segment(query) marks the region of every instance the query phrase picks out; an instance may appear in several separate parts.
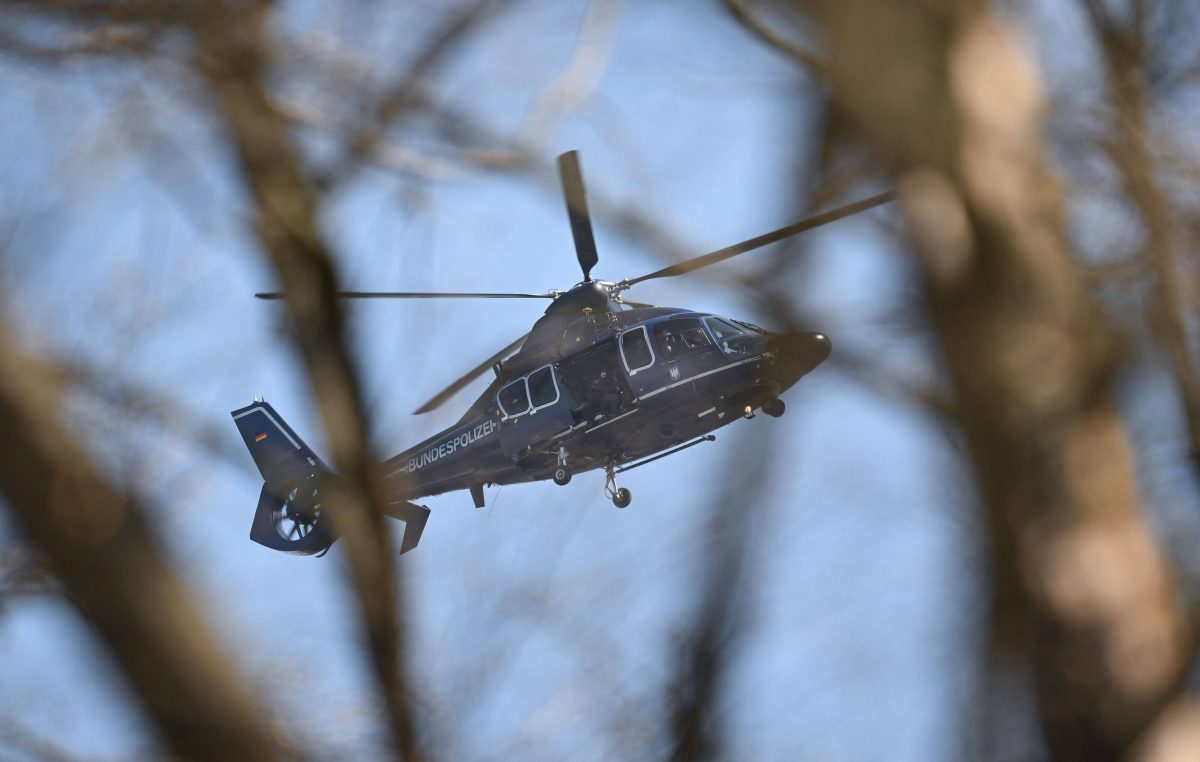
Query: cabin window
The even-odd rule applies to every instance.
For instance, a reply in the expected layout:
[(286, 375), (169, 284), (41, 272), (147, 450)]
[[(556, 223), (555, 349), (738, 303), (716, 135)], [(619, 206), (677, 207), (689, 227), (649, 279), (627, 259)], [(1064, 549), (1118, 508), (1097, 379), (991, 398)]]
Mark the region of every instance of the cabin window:
[(559, 393), (552, 371), (551, 366), (546, 366), (528, 375), (528, 389), (530, 403), (535, 410), (554, 403), (559, 399)]
[(655, 342), (661, 355), (668, 361), (689, 351), (712, 345), (708, 335), (697, 318), (688, 318), (661, 322), (654, 327)]
[(506, 417), (520, 416), (529, 410), (529, 397), (525, 379), (521, 378), (503, 387), (497, 395), (498, 400), (501, 410)]
[(555, 375), (565, 401), (564, 406), (571, 411), (575, 423), (596, 421), (598, 417), (612, 416), (625, 412), (634, 406), (636, 400), (626, 381), (626, 373), (619, 355), (618, 340), (606, 339), (589, 348), (562, 358), (555, 368)]
[(649, 343), (645, 326), (639, 326), (623, 334), (621, 338), (621, 350), (627, 370), (632, 375), (641, 370), (651, 366), (654, 362), (654, 355)]

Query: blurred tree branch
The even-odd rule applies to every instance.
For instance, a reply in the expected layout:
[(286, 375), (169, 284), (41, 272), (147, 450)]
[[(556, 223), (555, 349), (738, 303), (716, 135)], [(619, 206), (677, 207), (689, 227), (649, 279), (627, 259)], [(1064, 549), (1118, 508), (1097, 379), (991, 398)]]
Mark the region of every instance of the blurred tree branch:
[(1157, 179), (1158, 173), (1151, 144), (1146, 83), (1152, 43), (1146, 38), (1149, 8), (1146, 3), (1133, 4), (1131, 22), (1124, 28), (1099, 0), (1083, 0), (1106, 66), (1111, 104), (1110, 134), (1100, 142), (1119, 174), (1126, 196), (1140, 218), (1144, 239), (1141, 255), (1148, 261), (1152, 272), (1155, 297), (1149, 308), (1151, 329), (1162, 337), (1173, 366), (1187, 422), (1190, 441), (1190, 457), (1193, 470), (1200, 478), (1200, 390), (1186, 325), (1196, 323), (1196, 303), (1188, 296), (1196, 294), (1195, 278), (1179, 264), (1181, 232), (1172, 205)]
[(193, 29), (197, 43), (195, 64), (212, 94), (252, 197), (257, 238), (281, 280), (297, 343), (325, 424), (337, 476), (328, 487), (329, 501), (340, 508), (332, 517), (344, 538), (354, 586), (361, 609), (372, 664), (387, 711), (388, 725), (399, 757), (416, 761), (424, 756), (414, 714), (417, 703), (405, 667), (405, 629), (396, 612), (403, 609), (402, 587), (397, 581), (390, 533), (385, 525), (376, 462), (370, 453), (361, 393), (344, 340), (343, 316), (334, 294), (338, 289), (332, 258), (316, 222), (321, 193), (292, 145), (287, 122), (262, 83), (271, 67), (266, 6), (252, 5), (237, 9), (225, 6), (197, 20)]
[(78, 758), (69, 754), (49, 739), (41, 737), (22, 726), (15, 721), (0, 718), (0, 749), (7, 748), (19, 756), (14, 758), (26, 757), (41, 762), (72, 762)]
[(557, 119), (585, 102), (594, 92), (610, 56), (617, 27), (626, 0), (590, 0), (575, 48), (567, 64), (558, 75), (538, 96), (519, 129), (515, 143), (531, 146), (540, 151)]
[(983, 1), (919, 3), (813, 1), (806, 4), (827, 33), (832, 53), (829, 79), (835, 105), (897, 178), (897, 187), (924, 274), (925, 300), (953, 385), (957, 418), (978, 483), (992, 543), (993, 612), (989, 647), (993, 665), (1029, 669), (1034, 677), (1045, 740), (1054, 759), (1117, 759), (1125, 756), (1177, 694), (1194, 655), (1188, 620), (1173, 592), (1173, 579), (1150, 533), (1135, 480), (1133, 456), (1110, 393), (1111, 374), (1117, 360), (1114, 341), (1089, 296), (1081, 269), (1065, 245), (1058, 184), (1041, 163), (1038, 75), (1007, 29), (992, 20)]
[(69, 384), (77, 391), (103, 400), (112, 408), (132, 417), (157, 422), (170, 431), (215, 457), (243, 467), (247, 465), (241, 448), (230, 440), (225, 430), (216, 426), (207, 419), (190, 411), (178, 401), (164, 396), (156, 390), (145, 385), (122, 378), (119, 369), (95, 366), (80, 357), (56, 357), (48, 367), (55, 374), (57, 383)]
[(374, 104), (370, 114), (357, 118), (342, 141), (346, 152), (329, 175), (321, 179), (322, 185), (337, 185), (353, 169), (358, 168), (378, 152), (387, 135), (396, 129), (405, 117), (417, 112), (424, 102), (423, 93), (433, 75), (467, 40), (471, 34), (490, 17), (498, 15), (516, 0), (468, 0), (451, 9), (439, 28), (428, 37), (401, 77), (373, 98)]
[(56, 593), (60, 590), (59, 585), (50, 568), (38, 557), (13, 543), (0, 549), (0, 616), (11, 601), (23, 597)]
[(160, 551), (140, 506), (110, 485), (57, 420), (62, 405), (59, 385), (48, 367), (32, 359), (0, 328), (0, 430), (5, 432), (0, 449), (0, 487), (24, 535), (46, 554), (72, 603), (94, 627), (158, 726), (172, 752), (186, 759), (273, 759), (278, 751), (262, 725), (263, 715), (213, 641), (206, 624)]
[(734, 17), (765, 44), (791, 58), (818, 78), (824, 77), (827, 67), (818, 57), (808, 51), (761, 17), (756, 0), (725, 0), (725, 5)]
[[(930, 316), (950, 381), (944, 386), (899, 382), (873, 359), (840, 350), (834, 361), (874, 389), (925, 403), (959, 424), (993, 541), (992, 663), (1035, 674), (1040, 714), (1051, 754), (1064, 759), (1117, 758), (1162, 745), (1177, 725), (1194, 724), (1194, 706), (1178, 698), (1195, 647), (1192, 620), (1174, 596), (1173, 581), (1146, 524), (1125, 429), (1112, 398), (1112, 373), (1125, 360), (1117, 332), (1103, 321), (1092, 287), (1142, 273), (1138, 262), (1088, 268), (1069, 249), (1061, 218), (1067, 194), (1040, 156), (1038, 76), (982, 0), (761, 2), (726, 0), (727, 10), (758, 38), (817, 74), (834, 101), (819, 140), (821, 182), (810, 198), (830, 200), (881, 174), (896, 179), (924, 283), (919, 309)], [(479, 167), (523, 174), (558, 194), (557, 177), (540, 157), (556, 116), (587, 95), (606, 58), (621, 1), (593, 0), (572, 61), (537, 101), (515, 139), (503, 136), (466, 110), (444, 103), (429, 80), (453, 63), (473, 33), (512, 2), (479, 0), (453, 5), (389, 85), (372, 76), (355, 77), (362, 52), (338, 49), (327, 63), (357, 87), (348, 97), (293, 104), (282, 93), (297, 40), (274, 38), (275, 3), (174, 3), (0, 0), (10, 15), (0, 28), (0, 49), (38, 63), (59, 64), (97, 56), (189, 55), (227, 135), (249, 197), (256, 238), (287, 294), (287, 307), (341, 476), (333, 489), (375, 675), (398, 753), (413, 760), (432, 753), (407, 664), (404, 589), (396, 579), (356, 375), (346, 349), (332, 249), (319, 223), (337, 186), (372, 164), (427, 178)], [(1182, 215), (1160, 177), (1165, 149), (1152, 131), (1154, 88), (1178, 87), (1193, 61), (1166, 67), (1147, 57), (1164, 46), (1146, 30), (1144, 15), (1161, 3), (1139, 2), (1129, 30), (1116, 25), (1110, 5), (1088, 0), (1105, 51), (1114, 108), (1106, 146), (1147, 233), (1143, 254), (1153, 266), (1163, 317), (1156, 333), (1166, 336), (1186, 404), (1196, 460), (1199, 401), (1188, 333), (1198, 291), (1185, 254)], [(707, 557), (666, 700), (671, 715), (659, 739), (678, 760), (721, 756), (720, 697), (738, 641), (738, 588), (746, 570), (746, 518), (734, 508), (758, 503), (766, 458), (752, 457), (732, 469), (751, 481), (721, 493), (711, 508)], [(614, 231), (670, 262), (696, 251), (643, 208), (595, 194), (592, 206)], [(17, 381), (0, 360), (0, 394), (28, 431), (8, 447), (47, 436), (37, 416), (15, 394), (53, 393), (20, 380), (31, 360), (18, 358)], [(77, 500), (89, 527), (121, 526), (95, 516), (137, 514), (137, 501), (103, 484)], [(812, 8), (829, 40), (816, 57), (786, 33), (775, 12)], [(312, 126), (334, 147), (332, 161), (310, 171), (300, 130)], [(447, 154), (413, 146), (406, 127), (415, 119), (431, 120)], [(757, 302), (782, 325), (796, 326), (803, 317), (778, 293)], [(102, 568), (95, 582), (76, 569), (63, 579), (74, 601), (80, 580), (96, 585), (129, 572)], [(174, 417), (161, 400), (146, 398), (138, 409), (156, 417)], [(231, 704), (248, 727), (258, 720), (253, 706)], [(175, 749), (190, 742), (185, 731), (163, 726)], [(65, 456), (45, 449), (21, 453), (25, 460)], [(0, 475), (0, 489), (19, 488), (14, 472)], [(26, 38), (26, 18), (51, 22)], [(160, 695), (143, 698), (158, 719)], [(247, 743), (261, 742), (261, 729), (248, 728)], [(101, 388), (119, 401), (128, 388)], [(43, 366), (43, 377), (60, 382), (62, 375)], [(76, 478), (87, 489), (95, 473)]]
[[(693, 612), (682, 634), (676, 667), (668, 688), (670, 759), (674, 762), (685, 762), (725, 758), (726, 733), (720, 722), (720, 702), (738, 644), (745, 631), (741, 622), (748, 614), (737, 607), (747, 576), (749, 542), (754, 523), (761, 518), (769, 458), (761, 456), (772, 451), (769, 434), (763, 434), (753, 447), (735, 447), (737, 455), (708, 509), (702, 578)], [(778, 316), (780, 320), (789, 321), (788, 316)]]

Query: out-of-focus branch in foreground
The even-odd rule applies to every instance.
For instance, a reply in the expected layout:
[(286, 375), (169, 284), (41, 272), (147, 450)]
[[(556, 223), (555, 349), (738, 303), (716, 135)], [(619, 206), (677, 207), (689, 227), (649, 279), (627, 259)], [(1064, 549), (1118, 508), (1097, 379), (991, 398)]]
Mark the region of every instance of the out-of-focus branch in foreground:
[(263, 725), (263, 713), (217, 647), (201, 615), (160, 551), (139, 504), (112, 486), (57, 418), (62, 409), (60, 389), (48, 367), (30, 357), (0, 328), (0, 464), (0, 487), (23, 534), (46, 555), (71, 601), (94, 628), (132, 686), (172, 752), (184, 759), (273, 759), (278, 751)]
[(1113, 336), (1089, 297), (1082, 269), (1064, 242), (1061, 190), (1042, 160), (1038, 73), (1009, 30), (991, 18), (984, 2), (907, 3), (815, 1), (807, 4), (827, 34), (831, 50), (829, 78), (834, 102), (858, 137), (870, 144), (893, 174), (924, 276), (925, 301), (953, 386), (957, 422), (964, 434), (968, 459), (978, 481), (992, 548), (991, 663), (1031, 671), (1046, 745), (1054, 759), (1089, 760), (1124, 758), (1177, 695), (1193, 654), (1188, 624), (1173, 590), (1173, 577), (1151, 535), (1136, 484), (1133, 456), (1109, 386), (1117, 358)]
[(260, 245), (280, 278), (296, 341), (318, 403), (337, 475), (327, 487), (328, 501), (339, 508), (331, 517), (344, 540), (356, 593), (361, 607), (371, 660), (384, 701), (396, 751), (406, 761), (422, 757), (414, 713), (416, 708), (404, 662), (405, 629), (397, 617), (397, 609), (403, 611), (402, 586), (397, 583), (393, 547), (384, 515), (376, 463), (369, 450), (363, 404), (352, 364), (343, 339), (344, 320), (335, 296), (338, 289), (332, 259), (316, 223), (320, 194), (291, 142), (288, 124), (263, 84), (269, 74), (272, 48), (267, 28), (267, 7), (255, 5), (243, 10), (225, 8), (197, 18), (193, 30), (197, 42), (195, 65), (208, 87), (229, 137), (253, 204), (255, 228)]
[(1140, 2), (1133, 5), (1134, 21), (1123, 27), (1099, 0), (1083, 0), (1105, 63), (1109, 89), (1111, 129), (1102, 145), (1119, 176), (1128, 201), (1140, 219), (1144, 240), (1142, 252), (1153, 274), (1152, 330), (1161, 337), (1171, 360), (1183, 406), (1190, 440), (1190, 459), (1194, 471), (1200, 476), (1200, 391), (1187, 326), (1195, 323), (1197, 304), (1190, 298), (1197, 288), (1192, 275), (1181, 264), (1182, 241), (1187, 239), (1177, 221), (1174, 207), (1160, 183), (1152, 146), (1147, 76), (1151, 63), (1145, 59), (1152, 44), (1146, 37), (1148, 7)]

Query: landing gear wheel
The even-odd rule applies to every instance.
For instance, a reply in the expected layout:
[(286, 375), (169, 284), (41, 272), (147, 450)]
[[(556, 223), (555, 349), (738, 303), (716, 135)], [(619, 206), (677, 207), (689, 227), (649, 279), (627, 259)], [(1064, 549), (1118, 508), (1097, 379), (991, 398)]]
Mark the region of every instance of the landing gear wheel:
[(615, 464), (610, 460), (605, 465), (605, 472), (606, 478), (604, 492), (611, 499), (617, 508), (624, 508), (631, 504), (632, 497), (630, 490), (626, 488), (618, 488), (615, 481), (616, 469)]
[(567, 485), (572, 479), (573, 473), (571, 469), (565, 466), (558, 466), (554, 471), (552, 477), (553, 480), (556, 485), (563, 486)]
[(627, 488), (621, 487), (616, 490), (612, 499), (615, 506), (619, 509), (623, 509), (630, 505), (632, 498), (631, 491)]
[(763, 413), (769, 416), (778, 418), (784, 414), (786, 410), (786, 405), (781, 399), (775, 398), (764, 403), (761, 408)]

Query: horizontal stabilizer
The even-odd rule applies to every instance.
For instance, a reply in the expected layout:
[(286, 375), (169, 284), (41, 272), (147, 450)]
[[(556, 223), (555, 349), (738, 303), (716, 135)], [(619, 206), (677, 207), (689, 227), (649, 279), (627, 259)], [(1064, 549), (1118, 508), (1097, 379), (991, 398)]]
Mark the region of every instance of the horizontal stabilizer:
[(415, 548), (419, 542), (430, 512), (426, 507), (406, 502), (389, 503), (385, 506), (384, 510), (387, 515), (404, 523), (405, 527), (401, 548), (401, 555)]

